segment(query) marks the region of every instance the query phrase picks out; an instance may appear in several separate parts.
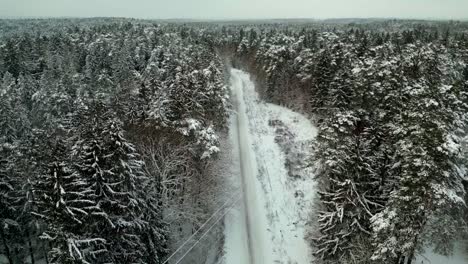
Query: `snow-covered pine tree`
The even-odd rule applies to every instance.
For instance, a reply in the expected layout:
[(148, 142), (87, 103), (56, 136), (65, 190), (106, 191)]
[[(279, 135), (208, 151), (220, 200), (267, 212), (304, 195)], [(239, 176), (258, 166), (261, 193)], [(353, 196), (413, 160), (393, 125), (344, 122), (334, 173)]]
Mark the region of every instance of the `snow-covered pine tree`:
[(317, 175), (322, 187), (320, 192), (321, 204), (318, 217), (319, 227), (318, 233), (314, 237), (315, 254), (325, 263), (364, 263), (369, 257), (369, 250), (371, 239), (370, 219), (383, 205), (379, 185), (381, 184), (379, 167), (382, 159), (379, 148), (380, 142), (374, 128), (370, 124), (369, 116), (363, 111), (354, 112), (349, 110), (335, 111), (330, 119), (325, 120), (321, 128), (317, 143), (317, 150), (323, 152), (318, 161)]
[(143, 259), (145, 263), (152, 264), (158, 264), (163, 263), (164, 258), (168, 252), (167, 247), (167, 237), (168, 233), (167, 226), (163, 219), (163, 205), (161, 195), (161, 191), (159, 179), (152, 177), (148, 177), (145, 181), (141, 191), (144, 196), (142, 207), (142, 219), (146, 222), (145, 226), (141, 229), (141, 240), (145, 247)]
[[(444, 50), (440, 47), (408, 45), (404, 51), (406, 60), (403, 65), (408, 80), (402, 84), (403, 105), (392, 134), (396, 137), (394, 167), (399, 169), (397, 188), (391, 192), (387, 207), (372, 218), (376, 249), (371, 259), (375, 261), (396, 262), (405, 257), (410, 264), (423, 243), (422, 239), (423, 231), (428, 226), (438, 226), (439, 230), (429, 231), (440, 239), (433, 237), (431, 241), (442, 241), (446, 243), (456, 236), (454, 229), (460, 219), (457, 212), (465, 206), (462, 197), (464, 193), (460, 171), (457, 166), (461, 157), (458, 135), (464, 126), (466, 101), (466, 93), (455, 87), (450, 72), (441, 72), (439, 52)], [(446, 254), (449, 247), (447, 244), (442, 251)], [(440, 222), (446, 224), (442, 229)]]
[(6, 142), (0, 142), (0, 231), (1, 243), (3, 248), (3, 252), (10, 264), (14, 261), (13, 249), (15, 244), (14, 237), (20, 234), (20, 225), (18, 222), (21, 212), (21, 204), (18, 204), (18, 198), (21, 194), (19, 187), (21, 184), (21, 179), (13, 173), (14, 160), (13, 156), (15, 151), (16, 146)]
[[(87, 232), (86, 225), (87, 217), (92, 214), (98, 212), (91, 190), (87, 188), (86, 183), (74, 169), (70, 160), (71, 148), (69, 141), (60, 133), (47, 133), (39, 131), (36, 135), (37, 139), (35, 143), (36, 149), (35, 154), (40, 156), (33, 184), (32, 200), (33, 204), (31, 214), (45, 227), (40, 237), (48, 243), (48, 260), (52, 263), (92, 263), (95, 253), (101, 250), (104, 240), (93, 236)], [(50, 134), (55, 136), (49, 138)]]
[(0, 192), (0, 226), (3, 238), (2, 239), (7, 256), (11, 263), (22, 261), (26, 255), (32, 254), (30, 248), (26, 249), (24, 246), (25, 239), (31, 241), (23, 235), (29, 231), (31, 220), (29, 216), (28, 197), (29, 186), (28, 182), (31, 178), (29, 171), (29, 165), (25, 164), (25, 158), (28, 154), (28, 149), (24, 146), (27, 141), (28, 132), (30, 128), (30, 124), (28, 118), (28, 111), (24, 106), (22, 98), (15, 80), (12, 75), (7, 72), (4, 75), (3, 81), (0, 85)]
[[(98, 237), (105, 239), (105, 245), (106, 253), (99, 257), (98, 261), (121, 263), (126, 262), (134, 263), (141, 262), (151, 254), (162, 253), (154, 248), (163, 248), (164, 240), (164, 234), (159, 232), (157, 225), (150, 227), (149, 223), (155, 224), (159, 219), (155, 208), (148, 207), (148, 202), (144, 192), (147, 179), (142, 170), (143, 163), (132, 144), (123, 137), (122, 123), (110, 113), (106, 113), (105, 106), (102, 104), (91, 111), (102, 110), (97, 112), (88, 114), (81, 136), (75, 147), (78, 171), (90, 190), (92, 190), (99, 212), (90, 215), (89, 221), (93, 224), (87, 226), (90, 232)], [(154, 251), (145, 253), (145, 243)], [(153, 235), (144, 234), (143, 231), (151, 231)]]

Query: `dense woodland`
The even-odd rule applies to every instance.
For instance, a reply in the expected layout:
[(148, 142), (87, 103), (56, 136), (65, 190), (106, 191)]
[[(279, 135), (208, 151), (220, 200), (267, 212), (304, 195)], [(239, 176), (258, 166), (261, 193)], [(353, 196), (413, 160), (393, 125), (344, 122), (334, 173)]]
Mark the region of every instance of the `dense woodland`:
[(466, 173), (466, 132), (468, 100), (468, 23), (384, 20), (335, 21), (280, 23), (173, 23), (119, 19), (77, 19), (73, 20), (0, 20), (0, 221), (1, 251), (9, 264), (40, 260), (49, 263), (162, 263), (173, 248), (172, 244), (186, 224), (196, 227), (209, 214), (214, 194), (207, 191), (218, 175), (210, 169), (220, 151), (218, 138), (225, 130), (230, 107), (227, 77), (229, 66), (243, 68), (255, 76), (260, 93), (265, 100), (287, 106), (310, 116), (320, 129), (314, 148), (315, 158), (309, 162), (314, 168), (321, 192), (310, 217), (310, 244), (319, 263), (410, 263), (423, 246), (432, 245), (441, 253), (450, 254), (453, 242), (466, 236), (468, 215), (466, 211), (468, 180)]
[[(47, 263), (161, 263), (168, 252), (168, 235), (186, 222), (197, 223), (206, 207), (200, 206), (201, 185), (206, 184), (205, 171), (210, 157), (219, 151), (216, 132), (224, 127), (228, 102), (221, 61), (211, 47), (194, 38), (188, 38), (175, 29), (149, 25), (118, 23), (78, 27), (71, 25), (57, 32), (49, 30), (21, 34), (3, 38), (0, 45), (1, 99), (1, 161), (0, 206), (2, 246), (9, 263), (23, 263), (25, 258), (46, 259)], [(57, 26), (53, 21), (49, 21), (51, 27)], [(40, 251), (32, 247), (44, 247)]]

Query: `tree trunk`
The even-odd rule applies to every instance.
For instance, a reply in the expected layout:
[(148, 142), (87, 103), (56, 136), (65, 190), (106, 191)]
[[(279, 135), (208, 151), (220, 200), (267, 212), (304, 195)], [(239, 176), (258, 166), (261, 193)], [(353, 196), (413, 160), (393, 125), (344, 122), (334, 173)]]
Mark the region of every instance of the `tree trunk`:
[(400, 258), (400, 264), (405, 264), (406, 257), (404, 256)]
[(405, 264), (405, 257), (401, 255), (400, 255), (398, 259), (398, 264)]
[(21, 262), (19, 261), (23, 261), (25, 260), (21, 258), (20, 249), (17, 247), (15, 247), (14, 252), (15, 255), (14, 256), (15, 261)]
[(411, 254), (409, 256), (407, 260), (407, 264), (411, 264), (413, 262), (414, 256), (414, 249)]
[(25, 229), (27, 240), (28, 238), (28, 244), (30, 255), (31, 260), (31, 264), (35, 264), (34, 253), (32, 245), (31, 237), (29, 231), (28, 227), (26, 227)]
[(404, 255), (400, 253), (397, 255), (396, 262), (394, 263), (399, 264), (405, 264), (405, 259), (406, 259)]
[(13, 264), (13, 260), (11, 255), (10, 250), (7, 243), (4, 231), (3, 232), (3, 228), (0, 228), (0, 236), (1, 234), (3, 244), (5, 249), (5, 253), (9, 262), (9, 264)]
[(49, 264), (48, 257), (48, 253), (46, 249), (46, 243), (43, 243), (43, 248), (44, 258), (46, 262), (46, 264)]

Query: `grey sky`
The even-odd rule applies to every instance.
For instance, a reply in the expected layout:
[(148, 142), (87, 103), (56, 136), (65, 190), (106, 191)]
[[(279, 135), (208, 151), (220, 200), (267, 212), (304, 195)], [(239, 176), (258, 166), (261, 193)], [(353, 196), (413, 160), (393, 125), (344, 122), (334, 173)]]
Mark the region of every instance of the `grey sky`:
[(145, 18), (185, 18), (208, 19), (283, 18), (325, 18), (358, 17), (387, 17), (410, 18), (461, 19), (468, 19), (468, 0), (0, 0), (0, 17), (71, 17), (83, 17), (106, 16)]

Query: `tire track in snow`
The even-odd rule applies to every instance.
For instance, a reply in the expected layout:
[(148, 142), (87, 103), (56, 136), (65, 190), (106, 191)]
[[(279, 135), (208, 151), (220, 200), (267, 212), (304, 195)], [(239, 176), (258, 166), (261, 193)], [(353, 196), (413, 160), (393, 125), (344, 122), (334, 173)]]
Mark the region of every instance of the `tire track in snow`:
[(244, 84), (237, 76), (234, 83), (235, 88), (232, 90), (235, 95), (236, 102), (235, 105), (235, 109), (237, 113), (236, 119), (237, 129), (237, 139), (239, 151), (240, 168), (241, 174), (244, 211), (247, 237), (246, 241), (248, 250), (248, 258), (251, 264), (255, 263), (253, 256), (254, 249), (252, 244), (251, 231), (251, 227), (250, 223), (253, 219), (250, 219), (248, 199), (248, 194), (246, 193), (247, 187), (247, 181), (245, 177), (250, 173), (251, 167), (249, 157), (245, 144), (241, 144), (246, 141), (245, 130), (249, 130), (246, 126), (245, 118), (245, 106), (243, 103), (243, 93), (242, 89)]

